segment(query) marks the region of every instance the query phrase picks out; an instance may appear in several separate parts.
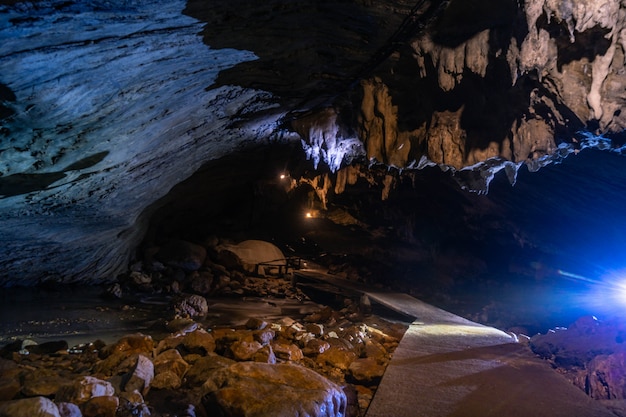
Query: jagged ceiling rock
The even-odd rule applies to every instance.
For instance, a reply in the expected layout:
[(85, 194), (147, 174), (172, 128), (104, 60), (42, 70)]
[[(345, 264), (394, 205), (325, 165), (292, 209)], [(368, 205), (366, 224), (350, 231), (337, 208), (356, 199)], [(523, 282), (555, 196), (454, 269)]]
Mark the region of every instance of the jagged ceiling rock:
[[(131, 251), (144, 235), (146, 221), (161, 197), (208, 161), (237, 152), (248, 146), (278, 141), (303, 141), (304, 151), (315, 165), (337, 171), (354, 160), (372, 161), (404, 169), (438, 164), (453, 169), (466, 187), (484, 190), (497, 171), (504, 170), (512, 181), (521, 162), (534, 169), (575, 150), (584, 136), (576, 132), (584, 128), (597, 134), (620, 134), (626, 125), (626, 115), (621, 112), (624, 102), (625, 6), (616, 1), (488, 0), (469, 3), (462, 1), (353, 0), (337, 2), (311, 0), (250, 2), (245, 0), (133, 1), (44, 0), (35, 2), (0, 0), (0, 284), (29, 284), (49, 280), (68, 282), (110, 280), (126, 268)], [(322, 201), (331, 188), (340, 191), (355, 178), (349, 170), (337, 174), (338, 180), (311, 180)], [(384, 197), (394, 185), (392, 175), (385, 179)]]

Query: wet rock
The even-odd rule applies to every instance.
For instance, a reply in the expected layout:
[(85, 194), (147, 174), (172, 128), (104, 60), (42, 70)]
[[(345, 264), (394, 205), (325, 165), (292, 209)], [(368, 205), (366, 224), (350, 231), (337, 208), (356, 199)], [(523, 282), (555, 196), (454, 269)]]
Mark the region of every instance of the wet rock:
[(315, 372), (303, 367), (285, 364), (274, 365), (251, 362), (240, 362), (214, 374), (203, 386), (204, 394), (202, 402), (208, 415), (237, 416), (312, 416), (318, 417), (345, 416), (347, 404), (346, 395), (340, 387)]
[(199, 359), (193, 363), (185, 376), (185, 382), (187, 386), (194, 387), (201, 386), (213, 373), (221, 369), (226, 368), (237, 362), (224, 357), (215, 355), (216, 356), (207, 356)]
[(154, 377), (154, 365), (150, 359), (143, 355), (138, 355), (136, 363), (133, 370), (124, 378), (125, 382), (123, 385), (123, 390), (127, 392), (138, 391), (144, 395), (146, 395), (149, 389), (151, 383)]
[(370, 358), (360, 358), (362, 359), (357, 359), (350, 363), (348, 370), (350, 375), (355, 382), (359, 384), (366, 385), (375, 384), (379, 382), (383, 375), (385, 370), (385, 367), (377, 363), (376, 359)]
[(160, 248), (156, 256), (160, 261), (167, 265), (181, 268), (187, 271), (195, 271), (201, 268), (206, 258), (206, 251), (203, 247), (186, 241), (178, 240), (172, 240)]
[(75, 404), (66, 402), (57, 403), (58, 410), (61, 417), (82, 417), (82, 412), (79, 407)]
[(115, 394), (115, 391), (111, 383), (91, 376), (85, 376), (77, 378), (71, 385), (63, 387), (57, 393), (55, 399), (62, 402), (70, 402), (78, 404), (85, 402), (93, 397), (106, 396), (111, 396)]
[(3, 417), (61, 417), (57, 405), (47, 398), (43, 397), (33, 397), (0, 403), (0, 415)]
[(182, 317), (202, 317), (207, 315), (208, 311), (208, 305), (207, 300), (203, 297), (194, 293), (193, 295), (187, 295), (175, 302), (174, 306), (173, 306), (175, 314)]
[(119, 406), (119, 398), (115, 396), (98, 396), (90, 399), (81, 405), (81, 410), (84, 417), (116, 417), (116, 413)]

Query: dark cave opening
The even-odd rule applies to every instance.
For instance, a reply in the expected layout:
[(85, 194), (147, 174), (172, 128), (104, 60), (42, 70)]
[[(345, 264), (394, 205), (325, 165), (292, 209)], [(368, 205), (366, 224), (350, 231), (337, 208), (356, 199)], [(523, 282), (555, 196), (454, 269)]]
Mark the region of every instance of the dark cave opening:
[[(154, 213), (142, 250), (174, 238), (200, 242), (210, 237), (235, 241), (258, 239), (272, 242), (284, 251), (321, 263), (333, 272), (368, 285), (380, 285), (402, 291), (471, 319), (501, 328), (524, 327), (530, 333), (543, 332), (550, 328), (568, 325), (581, 315), (614, 313), (617, 305), (602, 309), (593, 299), (607, 272), (621, 268), (621, 252), (626, 242), (626, 218), (620, 208), (625, 205), (623, 158), (610, 152), (586, 150), (534, 173), (522, 166), (512, 187), (503, 173), (496, 176), (486, 196), (462, 190), (449, 174), (435, 167), (417, 171), (390, 171), (386, 168), (373, 166), (342, 193), (336, 195), (332, 186), (325, 193), (327, 200), (322, 202), (310, 180), (324, 174), (311, 169), (296, 171), (295, 167), (308, 166), (306, 161), (293, 162), (297, 149), (279, 145), (264, 152), (254, 151), (212, 162), (171, 192), (167, 203)], [(384, 175), (395, 175), (395, 184), (386, 201), (380, 199)], [(599, 163), (607, 169), (591, 174)], [(584, 277), (594, 283), (571, 277)]]

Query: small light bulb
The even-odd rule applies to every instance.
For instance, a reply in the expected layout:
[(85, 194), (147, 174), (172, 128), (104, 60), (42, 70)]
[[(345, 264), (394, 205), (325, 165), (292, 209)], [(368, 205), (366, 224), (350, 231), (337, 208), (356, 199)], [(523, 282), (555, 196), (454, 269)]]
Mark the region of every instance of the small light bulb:
[(280, 177), (280, 179), (285, 179), (286, 175), (285, 174), (281, 174)]
[(307, 218), (312, 218), (312, 216), (311, 212), (307, 212), (306, 215)]

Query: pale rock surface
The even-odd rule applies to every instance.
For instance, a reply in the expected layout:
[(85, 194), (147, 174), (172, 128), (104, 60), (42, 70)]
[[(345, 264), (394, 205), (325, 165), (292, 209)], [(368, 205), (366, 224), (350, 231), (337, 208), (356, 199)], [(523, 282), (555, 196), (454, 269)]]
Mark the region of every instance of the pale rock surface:
[(57, 405), (49, 399), (45, 397), (34, 397), (0, 403), (0, 414), (4, 417), (61, 417)]

